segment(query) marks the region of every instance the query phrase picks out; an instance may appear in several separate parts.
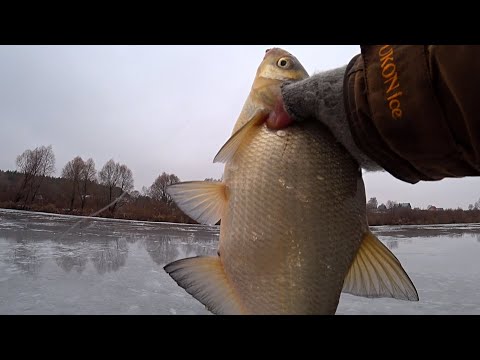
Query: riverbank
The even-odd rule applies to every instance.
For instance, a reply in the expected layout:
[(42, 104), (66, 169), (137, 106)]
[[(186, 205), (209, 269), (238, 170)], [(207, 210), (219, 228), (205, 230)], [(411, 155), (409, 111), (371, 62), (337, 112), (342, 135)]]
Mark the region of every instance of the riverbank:
[[(367, 214), (369, 225), (373, 226), (394, 225), (422, 225), (445, 224), (461, 224), (480, 223), (480, 210), (476, 209), (469, 210), (457, 209), (426, 210), (414, 209), (404, 209), (394, 208), (381, 211), (368, 209)], [(107, 210), (94, 216), (100, 218), (144, 221), (196, 224), (196, 222), (189, 218), (173, 205), (169, 207), (161, 206), (153, 203), (149, 204), (146, 203), (140, 207), (136, 203), (134, 206), (127, 204), (117, 209), (113, 214)], [(33, 204), (27, 207), (23, 207), (12, 202), (4, 202), (0, 204), (0, 208), (65, 215), (90, 216), (98, 211), (94, 209), (72, 209), (74, 210), (56, 208), (53, 204)]]
[(156, 202), (150, 208), (146, 207), (139, 207), (128, 203), (120, 207), (113, 213), (108, 210), (98, 213), (98, 210), (91, 208), (87, 208), (83, 210), (77, 209), (69, 210), (71, 209), (58, 208), (52, 204), (34, 204), (27, 206), (23, 206), (10, 202), (0, 202), (0, 209), (22, 210), (23, 211), (63, 215), (83, 216), (101, 218), (142, 221), (180, 223), (193, 224), (197, 223), (184, 214), (177, 207), (168, 207), (162, 206)]

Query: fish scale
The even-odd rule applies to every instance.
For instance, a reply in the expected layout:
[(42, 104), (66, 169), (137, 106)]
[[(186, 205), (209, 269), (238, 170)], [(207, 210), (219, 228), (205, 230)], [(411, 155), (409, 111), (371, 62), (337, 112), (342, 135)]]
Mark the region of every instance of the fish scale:
[[(301, 307), (301, 313), (328, 313), (337, 302), (316, 301), (324, 294), (340, 293), (343, 279), (367, 229), (366, 218), (358, 215), (365, 213), (365, 198), (356, 192), (359, 179), (358, 165), (338, 147), (338, 143), (320, 127), (306, 124), (288, 128), (286, 137), (280, 137), (265, 127), (259, 128), (250, 142), (241, 147), (225, 170), (225, 181), (230, 197), (229, 206), (222, 218), (220, 241), (220, 250), (227, 276), (234, 281), (235, 287), (241, 295), (242, 301), (250, 311), (256, 310), (260, 313), (298, 313)], [(257, 232), (262, 234), (261, 241), (251, 241)], [(345, 204), (344, 208), (338, 207), (339, 202)], [(302, 254), (314, 254), (305, 258)], [(276, 167), (270, 164), (283, 164)], [(230, 166), (236, 170), (230, 172)]]

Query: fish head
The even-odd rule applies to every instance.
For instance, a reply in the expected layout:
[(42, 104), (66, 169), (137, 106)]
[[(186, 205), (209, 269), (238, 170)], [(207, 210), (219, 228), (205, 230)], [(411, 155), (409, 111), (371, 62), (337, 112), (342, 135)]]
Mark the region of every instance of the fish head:
[(309, 77), (307, 72), (297, 58), (285, 50), (278, 48), (267, 49), (263, 60), (257, 70), (256, 76), (252, 86), (251, 99), (254, 103), (268, 110), (272, 110), (275, 104), (276, 100), (280, 94), (280, 87), (282, 83), (301, 80)]
[(234, 133), (253, 119), (259, 124), (266, 120), (266, 113), (273, 111), (281, 93), (281, 85), (286, 82), (292, 82), (308, 78), (309, 76), (307, 72), (297, 58), (285, 50), (280, 48), (267, 49), (262, 61), (258, 67), (249, 95), (246, 100), (243, 108), (235, 125), (232, 133)]
[(295, 81), (304, 79), (309, 76), (307, 72), (297, 58), (285, 50), (280, 48), (274, 48), (270, 49), (267, 49), (264, 58), (257, 71), (257, 78), (260, 79), (275, 80), (280, 82), (289, 81)]

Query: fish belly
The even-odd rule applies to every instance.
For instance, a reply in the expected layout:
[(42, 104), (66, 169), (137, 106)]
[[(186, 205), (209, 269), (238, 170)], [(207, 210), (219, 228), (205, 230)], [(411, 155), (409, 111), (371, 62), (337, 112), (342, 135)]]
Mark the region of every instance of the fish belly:
[(227, 186), (228, 206), (222, 218), (219, 251), (226, 275), (245, 308), (250, 314), (332, 314), (336, 311), (344, 279), (358, 249), (363, 235), (368, 229), (365, 211), (365, 190), (358, 165), (325, 128), (318, 124), (305, 122), (280, 131), (269, 130), (263, 125), (254, 130), (255, 134), (242, 144), (230, 162), (226, 164), (224, 178)]

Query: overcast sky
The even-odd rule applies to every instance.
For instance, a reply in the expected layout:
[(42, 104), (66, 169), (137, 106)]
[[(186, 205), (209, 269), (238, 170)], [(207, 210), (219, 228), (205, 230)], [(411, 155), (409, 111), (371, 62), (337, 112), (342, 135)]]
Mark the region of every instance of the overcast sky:
[[(220, 178), (224, 165), (212, 163), (213, 157), (228, 138), (251, 86), (257, 68), (267, 48), (277, 46), (284, 48), (296, 56), (310, 74), (344, 65), (359, 52), (359, 46), (310, 46), (265, 45), (261, 46), (0, 46), (0, 133), (1, 139), (0, 170), (15, 169), (15, 158), (25, 150), (52, 144), (56, 159), (57, 176), (67, 161), (78, 155), (85, 159), (93, 157), (98, 171), (111, 158), (128, 166), (133, 172), (136, 190), (149, 186), (161, 172), (174, 173), (182, 180), (202, 180), (208, 177)], [(480, 198), (480, 178), (449, 179), (438, 182), (424, 182), (414, 185), (403, 183), (387, 173), (365, 174), (367, 197), (377, 197), (380, 203), (390, 199), (422, 207), (432, 204), (441, 207), (466, 207)]]

